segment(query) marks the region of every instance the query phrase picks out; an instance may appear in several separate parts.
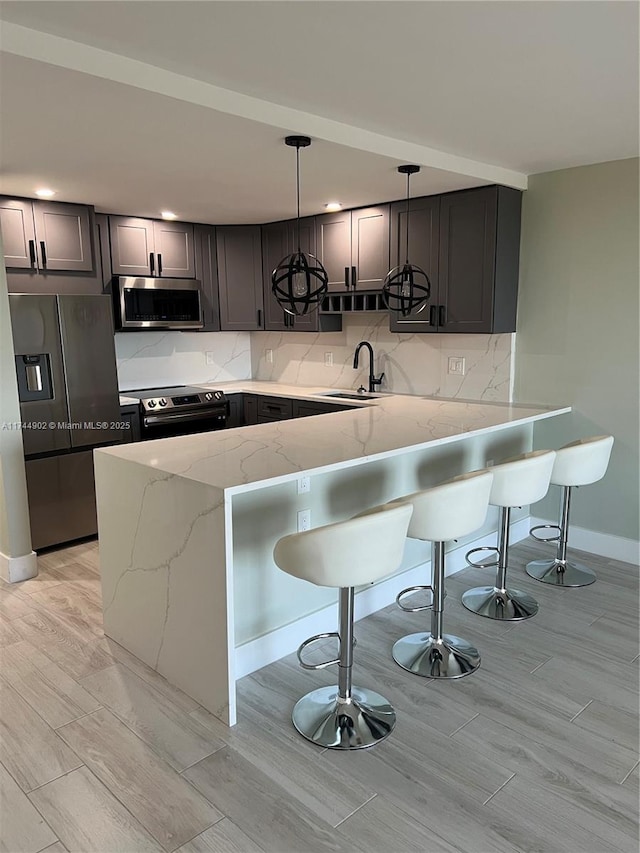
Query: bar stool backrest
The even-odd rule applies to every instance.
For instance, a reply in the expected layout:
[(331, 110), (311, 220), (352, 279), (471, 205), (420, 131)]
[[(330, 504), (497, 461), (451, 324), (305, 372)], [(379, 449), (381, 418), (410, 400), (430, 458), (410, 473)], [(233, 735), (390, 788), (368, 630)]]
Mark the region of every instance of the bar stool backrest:
[(505, 461), (492, 467), (493, 481), (489, 503), (495, 506), (506, 507), (524, 506), (541, 500), (546, 494), (548, 490), (553, 466), (555, 459), (555, 450), (540, 450), (523, 454)]
[(402, 560), (409, 522), (413, 511), (411, 505), (391, 506), (386, 505), (371, 510), (365, 515), (299, 533), (290, 534), (280, 539), (274, 549), (274, 559), (279, 568), (289, 574), (320, 586), (343, 588), (353, 587), (373, 582), (397, 570)]
[(604, 477), (608, 466), (614, 439), (612, 435), (604, 435), (579, 440), (566, 445), (556, 451), (556, 457), (551, 477), (551, 484), (563, 486), (577, 486), (590, 484), (598, 481)]
[(393, 504), (410, 503), (414, 509), (408, 532), (409, 537), (431, 542), (445, 542), (470, 533), (482, 526), (486, 517), (493, 476), (489, 470), (480, 470), (461, 475), (431, 488), (397, 499)]

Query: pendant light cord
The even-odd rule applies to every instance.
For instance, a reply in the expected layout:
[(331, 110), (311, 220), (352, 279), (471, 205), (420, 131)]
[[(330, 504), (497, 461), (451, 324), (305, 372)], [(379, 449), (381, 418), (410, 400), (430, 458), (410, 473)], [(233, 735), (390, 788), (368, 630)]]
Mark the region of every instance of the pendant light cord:
[(410, 197), (409, 181), (410, 183), (410, 174), (411, 173), (407, 172), (407, 193), (406, 214), (407, 218), (406, 229), (406, 256), (405, 265), (408, 265), (409, 261), (409, 225), (410, 213), (409, 209), (410, 203), (409, 201)]
[(300, 241), (300, 161), (299, 154), (300, 150), (299, 146), (296, 146), (296, 182), (297, 204), (297, 250), (299, 254), (301, 252)]

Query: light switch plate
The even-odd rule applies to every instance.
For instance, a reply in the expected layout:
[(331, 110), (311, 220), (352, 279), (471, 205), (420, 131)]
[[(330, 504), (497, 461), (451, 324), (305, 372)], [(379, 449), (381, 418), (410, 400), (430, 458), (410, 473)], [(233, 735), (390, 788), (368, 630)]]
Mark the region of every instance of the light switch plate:
[(333, 353), (331, 352), (325, 352), (324, 356), (324, 360), (325, 366), (333, 366)]
[(448, 359), (448, 373), (451, 374), (464, 376), (466, 371), (465, 362), (465, 357), (458, 357), (450, 356)]
[(214, 365), (215, 363), (214, 357), (214, 353), (210, 351), (205, 352), (206, 360), (206, 364), (209, 365)]
[(266, 350), (265, 348), (265, 361), (268, 363), (273, 363), (273, 351), (271, 348), (267, 348)]

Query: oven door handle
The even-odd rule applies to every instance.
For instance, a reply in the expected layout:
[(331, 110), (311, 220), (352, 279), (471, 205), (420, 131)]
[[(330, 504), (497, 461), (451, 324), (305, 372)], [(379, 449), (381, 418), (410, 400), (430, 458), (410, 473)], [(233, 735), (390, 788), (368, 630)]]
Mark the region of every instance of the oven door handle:
[(169, 412), (156, 415), (145, 415), (143, 419), (144, 427), (159, 426), (170, 422), (175, 423), (209, 419), (217, 417), (222, 420), (226, 419), (226, 413), (224, 409), (214, 409), (205, 411), (172, 413)]

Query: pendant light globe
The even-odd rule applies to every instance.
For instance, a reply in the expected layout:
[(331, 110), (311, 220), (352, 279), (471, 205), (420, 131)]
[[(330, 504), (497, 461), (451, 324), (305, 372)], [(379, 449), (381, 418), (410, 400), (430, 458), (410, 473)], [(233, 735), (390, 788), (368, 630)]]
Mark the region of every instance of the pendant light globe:
[(328, 290), (328, 275), (319, 259), (309, 253), (302, 252), (300, 245), (300, 181), (299, 152), (301, 147), (308, 147), (311, 143), (311, 138), (304, 136), (287, 136), (284, 144), (296, 148), (296, 185), (297, 203), (296, 240), (297, 250), (282, 259), (272, 273), (271, 278), (273, 295), (285, 312), (294, 316), (301, 316), (318, 309)]
[(431, 283), (426, 273), (421, 267), (409, 263), (410, 194), (409, 187), (410, 176), (420, 171), (420, 167), (416, 165), (403, 165), (398, 167), (398, 173), (407, 175), (407, 189), (405, 262), (390, 270), (384, 280), (382, 290), (382, 299), (388, 309), (403, 316), (415, 315), (423, 311), (427, 305), (431, 292)]

